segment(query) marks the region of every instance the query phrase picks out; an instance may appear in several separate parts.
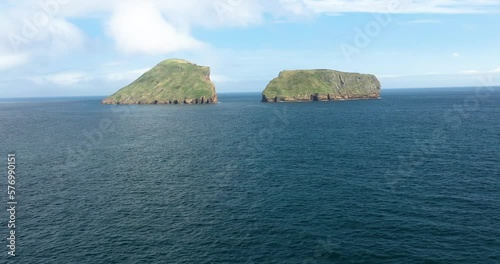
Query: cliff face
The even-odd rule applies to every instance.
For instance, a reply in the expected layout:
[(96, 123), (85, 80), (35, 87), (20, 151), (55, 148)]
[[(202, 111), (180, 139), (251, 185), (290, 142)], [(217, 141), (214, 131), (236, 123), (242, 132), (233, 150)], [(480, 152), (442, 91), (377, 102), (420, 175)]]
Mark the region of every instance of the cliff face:
[(348, 73), (331, 70), (296, 70), (294, 71), (284, 71), (280, 72), (279, 76), (271, 81), (263, 92), (262, 98), (262, 102), (280, 102), (325, 101), (365, 99), (379, 99), (381, 86), (379, 81), (374, 75), (354, 73)]
[(214, 85), (210, 78), (210, 68), (194, 64), (184, 60), (174, 59), (170, 59), (162, 62), (144, 74), (131, 84), (123, 88), (114, 94), (102, 101), (103, 104), (206, 104), (217, 103), (218, 100)]

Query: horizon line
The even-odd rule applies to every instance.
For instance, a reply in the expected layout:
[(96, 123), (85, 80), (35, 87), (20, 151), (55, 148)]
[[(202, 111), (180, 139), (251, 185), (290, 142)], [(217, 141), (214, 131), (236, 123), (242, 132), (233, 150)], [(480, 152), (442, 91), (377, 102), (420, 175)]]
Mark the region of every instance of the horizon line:
[[(2, 99), (32, 99), (43, 98), (47, 99), (66, 98), (70, 98), (93, 97), (101, 97), (105, 98), (110, 96), (112, 95), (73, 95), (69, 96), (45, 96), (23, 97), (0, 97), (0, 101)], [(481, 85), (477, 86), (448, 86), (420, 87), (392, 88), (381, 88), (382, 92), (384, 90), (396, 90), (417, 89), (440, 89), (463, 88), (472, 88), (485, 87), (487, 86)], [(234, 92), (217, 92), (217, 94), (244, 94), (253, 93), (260, 94), (263, 92), (254, 91), (240, 92), (236, 91)], [(500, 88), (500, 85), (496, 86), (489, 86), (487, 87), (495, 88)]]

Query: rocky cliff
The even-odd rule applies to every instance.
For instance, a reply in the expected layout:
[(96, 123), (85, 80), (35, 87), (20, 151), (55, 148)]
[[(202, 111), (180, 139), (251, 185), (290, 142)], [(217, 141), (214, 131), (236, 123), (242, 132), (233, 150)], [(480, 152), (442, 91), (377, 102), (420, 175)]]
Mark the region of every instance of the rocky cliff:
[(142, 75), (134, 82), (102, 101), (103, 104), (206, 104), (217, 103), (218, 100), (214, 85), (210, 78), (210, 68), (197, 65), (187, 61), (178, 59), (170, 59), (160, 63), (153, 68)]
[(379, 81), (374, 75), (342, 72), (331, 70), (295, 70), (291, 71), (282, 71), (277, 78), (273, 79), (267, 86), (262, 95), (262, 102), (294, 102), (347, 100), (362, 99), (378, 99), (380, 96), (380, 90), (381, 86)]

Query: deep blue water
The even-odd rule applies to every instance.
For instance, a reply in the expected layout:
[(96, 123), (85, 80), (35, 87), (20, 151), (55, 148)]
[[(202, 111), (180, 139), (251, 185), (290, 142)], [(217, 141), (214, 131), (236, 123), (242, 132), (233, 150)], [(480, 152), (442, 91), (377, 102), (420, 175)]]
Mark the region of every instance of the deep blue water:
[[(5, 173), (7, 152), (16, 152), (18, 161), (17, 254), (9, 263), (336, 263), (500, 263), (500, 89), (450, 89), (385, 90), (381, 100), (335, 102), (262, 104), (259, 94), (222, 94), (218, 105), (170, 106), (111, 106), (98, 104), (102, 98), (73, 98), (0, 100), (0, 153)], [(1, 238), (2, 260), (7, 259), (7, 211), (2, 209)], [(1, 182), (2, 208), (6, 207), (6, 175)]]

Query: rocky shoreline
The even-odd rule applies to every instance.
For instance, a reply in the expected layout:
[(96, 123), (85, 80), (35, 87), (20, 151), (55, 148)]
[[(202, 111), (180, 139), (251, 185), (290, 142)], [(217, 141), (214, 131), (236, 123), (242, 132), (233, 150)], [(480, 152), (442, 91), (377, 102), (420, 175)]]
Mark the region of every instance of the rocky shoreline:
[(331, 96), (330, 94), (322, 95), (312, 94), (308, 97), (280, 97), (268, 98), (263, 94), (261, 102), (269, 103), (290, 102), (313, 102), (317, 101), (321, 102), (338, 101), (365, 100), (381, 99), (380, 94), (375, 94), (366, 96), (352, 97), (346, 96), (342, 97), (336, 96)]

